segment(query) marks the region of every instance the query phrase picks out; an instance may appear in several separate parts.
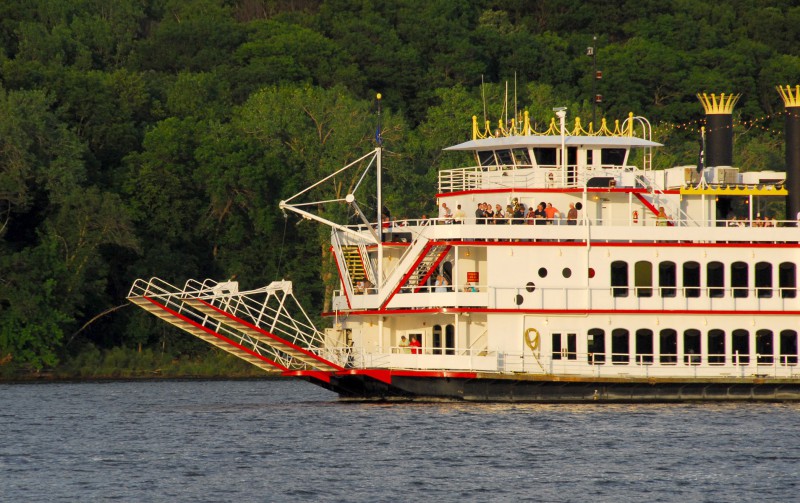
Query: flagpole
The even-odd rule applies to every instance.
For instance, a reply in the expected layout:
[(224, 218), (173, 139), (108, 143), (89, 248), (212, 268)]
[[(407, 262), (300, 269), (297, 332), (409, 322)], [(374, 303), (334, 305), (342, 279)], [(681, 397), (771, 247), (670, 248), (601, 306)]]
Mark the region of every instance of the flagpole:
[(376, 166), (377, 172), (377, 220), (378, 232), (380, 237), (378, 245), (378, 262), (376, 283), (375, 288), (380, 289), (383, 284), (383, 253), (384, 231), (382, 217), (383, 213), (382, 192), (382, 149), (381, 126), (381, 100), (382, 96), (379, 92), (376, 96), (377, 100), (377, 109), (378, 123), (376, 132), (377, 152), (377, 162)]

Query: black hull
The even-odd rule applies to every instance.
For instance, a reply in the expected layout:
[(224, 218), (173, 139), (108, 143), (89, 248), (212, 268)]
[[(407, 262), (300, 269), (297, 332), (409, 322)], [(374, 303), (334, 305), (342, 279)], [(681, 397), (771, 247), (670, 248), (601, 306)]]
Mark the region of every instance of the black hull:
[(302, 378), (337, 393), (344, 400), (389, 401), (443, 401), (533, 403), (655, 403), (705, 401), (735, 402), (748, 401), (781, 402), (800, 401), (800, 380), (787, 380), (751, 379), (747, 382), (699, 381), (568, 380), (525, 378), (499, 378), (487, 377), (465, 378), (393, 376), (389, 384), (366, 375), (332, 375), (329, 383), (307, 377)]

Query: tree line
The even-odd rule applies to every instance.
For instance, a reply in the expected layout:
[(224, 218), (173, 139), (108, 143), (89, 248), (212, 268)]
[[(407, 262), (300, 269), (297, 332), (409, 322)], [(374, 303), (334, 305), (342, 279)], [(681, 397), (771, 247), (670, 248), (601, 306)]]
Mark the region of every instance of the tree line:
[[(0, 367), (7, 373), (45, 370), (87, 354), (122, 348), (143, 348), (170, 356), (201, 354), (209, 349), (161, 322), (126, 306), (125, 297), (134, 278), (158, 276), (179, 285), (189, 278), (238, 278), (247, 289), (281, 278), (294, 280), (298, 297), (312, 311), (321, 311), (334, 275), (323, 228), (280, 213), (278, 202), (369, 151), (375, 144), (377, 93), (383, 94), (380, 119), (386, 152), (385, 201), (395, 215), (417, 216), (433, 210), (437, 171), (462, 165), (466, 159), (440, 150), (469, 137), (472, 115), (493, 120), (525, 109), (541, 130), (550, 120), (554, 106), (567, 106), (569, 115), (590, 122), (594, 106), (599, 116), (624, 119), (629, 111), (648, 117), (665, 149), (656, 159), (657, 167), (695, 163), (702, 112), (696, 92), (742, 92), (736, 111), (736, 162), (753, 169), (782, 169), (782, 104), (773, 86), (795, 84), (800, 71), (800, 6), (789, 0), (722, 0), (711, 4), (686, 0), (431, 0), (424, 2), (408, 0), (34, 0), (0, 4)], [(593, 105), (594, 93), (604, 95), (601, 103)]]

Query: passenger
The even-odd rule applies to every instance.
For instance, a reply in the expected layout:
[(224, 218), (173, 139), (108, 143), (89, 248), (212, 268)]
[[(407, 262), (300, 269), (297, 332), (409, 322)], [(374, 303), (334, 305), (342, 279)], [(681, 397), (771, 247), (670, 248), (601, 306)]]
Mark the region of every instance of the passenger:
[(406, 338), (406, 336), (402, 335), (401, 339), (399, 344), (400, 352), (406, 354), (410, 353), (409, 343)]
[(494, 215), (495, 215), (490, 204), (486, 203), (484, 203), (486, 222), (487, 224), (491, 224), (491, 225), (495, 224)]
[(665, 212), (665, 211), (664, 207), (659, 207), (659, 211), (657, 216), (656, 219), (656, 225), (659, 226), (667, 226), (668, 224), (668, 218)]
[(517, 225), (524, 224), (524, 205), (520, 203), (515, 205), (513, 215), (513, 224)]
[(569, 209), (567, 215), (567, 224), (570, 225), (577, 225), (578, 211), (575, 207), (574, 203), (570, 203), (569, 205)]
[(486, 222), (484, 204), (482, 203), (478, 203), (477, 208), (475, 211), (475, 223), (479, 225), (485, 224)]
[(533, 225), (535, 222), (535, 212), (533, 206), (529, 207), (528, 212), (526, 216), (526, 221), (525, 223), (529, 225)]
[(555, 223), (556, 216), (559, 214), (558, 210), (551, 203), (547, 203), (547, 205), (545, 209), (545, 213), (548, 225), (551, 225)]
[(411, 339), (409, 343), (410, 349), (411, 354), (420, 354), (421, 352), (421, 342), (418, 340), (416, 335), (411, 335)]
[(448, 290), (449, 282), (440, 274), (438, 274), (434, 286), (434, 292), (439, 293), (446, 293)]
[(458, 224), (462, 224), (464, 222), (465, 218), (465, 213), (462, 209), (461, 205), (459, 204), (454, 214), (454, 223)]
[(534, 213), (536, 221), (536, 225), (541, 225), (546, 223), (546, 215), (545, 208), (546, 206), (544, 202), (538, 203), (537, 209)]
[(505, 223), (511, 224), (513, 223), (514, 213), (514, 209), (511, 205), (507, 205), (505, 214), (507, 218)]
[(494, 224), (497, 225), (506, 223), (505, 220), (505, 216), (502, 210), (502, 207), (498, 204), (496, 204), (494, 214), (493, 212), (494, 218)]

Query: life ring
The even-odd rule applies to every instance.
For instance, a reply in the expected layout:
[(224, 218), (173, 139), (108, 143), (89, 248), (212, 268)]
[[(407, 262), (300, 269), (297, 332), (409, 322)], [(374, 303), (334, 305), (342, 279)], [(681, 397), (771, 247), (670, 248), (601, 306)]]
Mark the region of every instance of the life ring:
[(538, 330), (534, 328), (527, 328), (524, 333), (524, 339), (526, 344), (531, 350), (535, 355), (538, 351), (540, 346), (540, 334)]

